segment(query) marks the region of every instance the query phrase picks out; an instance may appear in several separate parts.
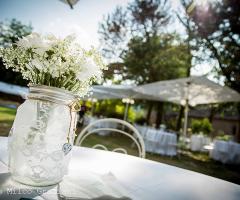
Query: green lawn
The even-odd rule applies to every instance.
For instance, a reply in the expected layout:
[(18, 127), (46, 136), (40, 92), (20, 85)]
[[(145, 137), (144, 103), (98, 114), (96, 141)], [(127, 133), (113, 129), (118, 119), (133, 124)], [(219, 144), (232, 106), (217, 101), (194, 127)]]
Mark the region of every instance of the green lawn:
[(8, 136), (10, 130), (14, 119), (15, 118), (16, 110), (16, 109), (1, 107), (0, 108), (0, 136)]
[[(190, 170), (205, 174), (211, 176), (223, 179), (235, 183), (240, 184), (240, 169), (239, 171), (240, 166), (226, 165), (214, 161), (209, 158), (208, 154), (202, 153), (194, 153), (190, 151), (184, 150), (179, 150), (178, 155), (173, 157), (162, 156), (155, 154), (151, 154), (147, 153), (146, 158), (152, 160)], [(94, 135), (90, 136), (82, 146), (93, 146), (94, 144), (101, 143), (107, 146), (109, 150), (113, 149), (120, 146), (126, 148), (129, 154), (137, 155), (136, 147), (132, 147), (131, 141), (124, 137), (117, 134), (112, 134), (114, 135), (104, 136), (105, 137)], [(0, 107), (0, 136), (7, 136), (12, 125), (15, 116), (16, 110), (8, 108)]]

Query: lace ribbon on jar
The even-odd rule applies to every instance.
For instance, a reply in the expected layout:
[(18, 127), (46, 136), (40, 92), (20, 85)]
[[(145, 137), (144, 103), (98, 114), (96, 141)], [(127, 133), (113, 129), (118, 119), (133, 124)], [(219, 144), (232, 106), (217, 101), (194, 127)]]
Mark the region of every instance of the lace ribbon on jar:
[(36, 135), (37, 134), (33, 134), (34, 131), (37, 131), (38, 133), (38, 137), (41, 139), (39, 140), (43, 139), (43, 135), (39, 133), (43, 133), (45, 132), (41, 130), (44, 130), (47, 126), (44, 119), (48, 117), (48, 112), (45, 110), (48, 110), (50, 108), (49, 103), (52, 103), (64, 105), (68, 107), (69, 109), (70, 119), (67, 137), (66, 139), (66, 143), (63, 144), (62, 149), (62, 150), (66, 156), (71, 150), (72, 149), (72, 145), (70, 141), (71, 137), (70, 138), (71, 133), (71, 129), (73, 126), (73, 133), (72, 144), (74, 140), (76, 135), (75, 133), (76, 129), (76, 121), (77, 123), (76, 117), (77, 115), (75, 114), (73, 115), (74, 112), (76, 112), (80, 111), (81, 106), (78, 99), (74, 101), (69, 104), (66, 104), (62, 102), (61, 103), (55, 100), (51, 100), (49, 99), (47, 100), (44, 98), (29, 96), (28, 99), (33, 100), (37, 100), (38, 102), (44, 103), (39, 106), (40, 105), (38, 103), (39, 108), (40, 106), (39, 113), (43, 113), (39, 116), (41, 117), (37, 120), (36, 121), (36, 125), (33, 127), (31, 127), (32, 130), (33, 131), (28, 134), (27, 143), (27, 144), (31, 144), (31, 142)]

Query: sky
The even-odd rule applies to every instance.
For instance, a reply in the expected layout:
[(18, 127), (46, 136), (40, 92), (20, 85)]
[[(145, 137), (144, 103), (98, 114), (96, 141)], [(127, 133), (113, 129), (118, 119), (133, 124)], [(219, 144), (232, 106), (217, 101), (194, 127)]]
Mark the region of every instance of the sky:
[(76, 33), (81, 40), (82, 44), (87, 46), (91, 45), (98, 46), (98, 24), (103, 20), (103, 15), (112, 12), (117, 5), (121, 5), (123, 6), (127, 4), (128, 0), (80, 0), (74, 7), (74, 9), (70, 9), (68, 5), (58, 0), (0, 0), (0, 20), (2, 21), (8, 19), (16, 18), (26, 24), (31, 23), (33, 27), (35, 32), (46, 33), (52, 33), (58, 36), (62, 37), (72, 33)]
[[(98, 31), (99, 23), (103, 20), (103, 16), (114, 11), (117, 5), (126, 6), (130, 0), (80, 0), (74, 7), (74, 9), (70, 9), (70, 6), (58, 0), (0, 0), (0, 21), (8, 20), (15, 18), (26, 24), (32, 24), (35, 32), (46, 33), (52, 33), (60, 37), (62, 37), (74, 33), (78, 36), (78, 39), (83, 47), (88, 47), (92, 46), (99, 47), (99, 39)], [(209, 65), (205, 63), (204, 65), (198, 65), (192, 70), (191, 75), (202, 75), (208, 73), (210, 69)], [(171, 25), (171, 28), (180, 31), (181, 34), (184, 34), (184, 30), (180, 23), (176, 22)], [(177, 10), (179, 5), (179, 0), (170, 0), (172, 8)]]

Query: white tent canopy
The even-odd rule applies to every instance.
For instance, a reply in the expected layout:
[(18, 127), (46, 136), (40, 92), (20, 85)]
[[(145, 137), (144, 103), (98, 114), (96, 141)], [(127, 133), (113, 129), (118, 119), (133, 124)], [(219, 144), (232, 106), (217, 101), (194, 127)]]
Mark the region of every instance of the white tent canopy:
[(99, 94), (106, 94), (106, 99), (115, 99), (126, 98), (130, 98), (136, 95), (138, 93), (133, 90), (133, 88), (136, 86), (126, 85), (94, 85), (92, 91), (92, 96), (97, 98), (97, 96), (102, 96)]
[(193, 106), (201, 104), (219, 103), (228, 102), (240, 102), (240, 94), (226, 86), (222, 86), (210, 80), (203, 76), (197, 77), (198, 76), (193, 76), (188, 78), (183, 78), (171, 80), (161, 81), (143, 85), (138, 86), (124, 85), (101, 85), (93, 86), (91, 97), (99, 99), (110, 99), (125, 98), (144, 99), (162, 101), (166, 101), (182, 105), (185, 105), (187, 100), (190, 106)]
[(201, 104), (220, 103), (227, 102), (240, 102), (240, 95), (236, 92), (228, 87), (220, 85), (210, 80), (203, 76), (200, 77), (194, 76), (190, 77), (177, 79), (173, 80), (161, 81), (153, 83), (137, 86), (109, 85), (111, 86), (93, 86), (93, 96), (97, 97), (98, 95), (102, 99), (107, 98), (105, 99), (127, 98), (144, 99), (170, 102), (178, 104), (185, 106), (185, 116), (183, 132), (186, 136), (187, 129), (188, 113), (189, 105), (193, 106)]
[[(240, 102), (240, 94), (226, 86), (222, 86), (210, 80), (203, 76), (201, 77), (191, 76), (193, 77), (171, 80), (163, 81), (137, 86), (123, 85), (93, 86), (91, 94), (85, 97), (84, 99), (92, 98), (101, 99), (118, 99), (125, 98), (144, 99), (162, 101), (166, 101), (186, 106), (185, 107), (185, 114), (184, 133), (186, 134), (188, 111), (188, 105), (193, 106), (201, 104), (219, 103), (228, 102)], [(0, 82), (0, 91), (7, 93), (23, 96), (26, 96), (29, 90), (26, 88)]]
[(24, 99), (25, 99), (29, 91), (27, 87), (24, 87), (20, 86), (7, 83), (3, 82), (0, 82), (0, 92), (9, 94), (13, 95), (20, 96)]
[[(146, 99), (151, 100), (166, 101), (178, 104), (185, 105), (187, 100), (189, 105), (193, 106), (201, 104), (217, 103), (228, 102), (240, 102), (240, 95), (236, 92), (228, 87), (217, 84), (211, 81), (204, 77), (191, 77), (185, 78), (163, 81), (137, 86), (125, 85), (97, 85), (93, 86), (91, 94), (84, 98), (109, 99), (131, 98), (138, 99)], [(28, 91), (28, 88), (10, 84), (2, 82), (0, 82), (0, 91), (7, 93), (23, 96), (27, 95)]]
[(154, 97), (150, 95), (141, 93), (134, 89), (138, 87), (134, 85), (96, 85), (92, 87), (92, 91), (90, 95), (89, 96), (90, 98), (105, 99), (121, 99), (126, 98), (139, 99), (158, 100), (160, 99), (158, 97)]
[(166, 101), (182, 105), (185, 105), (187, 99), (189, 106), (193, 106), (201, 104), (220, 103), (227, 102), (240, 102), (240, 95), (235, 91), (226, 86), (222, 86), (210, 80), (203, 76), (200, 77), (194, 76), (193, 77), (177, 79), (173, 80), (161, 81), (144, 85), (139, 86), (133, 89), (137, 92), (143, 95), (147, 95), (151, 96), (156, 100), (162, 101)]
[(99, 100), (110, 99), (117, 99), (121, 98), (117, 95), (112, 93), (110, 93), (107, 91), (95, 88), (94, 86), (91, 91), (90, 91), (88, 95), (84, 96), (83, 100), (84, 99), (85, 100), (91, 99), (95, 99), (94, 98)]
[(187, 130), (188, 113), (189, 105), (193, 106), (201, 104), (220, 103), (227, 102), (240, 102), (240, 94), (226, 86), (222, 86), (210, 80), (203, 76), (201, 77), (197, 77), (193, 76), (193, 77), (177, 79), (173, 80), (161, 81), (153, 83), (140, 86), (134, 88), (135, 91), (144, 95), (148, 95), (153, 97), (153, 99), (157, 99), (160, 101), (166, 101), (186, 106), (185, 107), (185, 115), (184, 126), (183, 130), (184, 136), (186, 136)]

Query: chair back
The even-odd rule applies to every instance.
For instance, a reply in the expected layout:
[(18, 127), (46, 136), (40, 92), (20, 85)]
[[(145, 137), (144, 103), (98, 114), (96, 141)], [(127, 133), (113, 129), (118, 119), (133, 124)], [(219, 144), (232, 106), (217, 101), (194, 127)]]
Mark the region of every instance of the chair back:
[[(93, 122), (88, 125), (81, 131), (76, 140), (75, 145), (80, 146), (81, 146), (84, 140), (89, 136), (93, 134), (97, 134), (103, 136), (114, 133), (119, 133), (124, 135), (131, 139), (134, 143), (131, 143), (136, 145), (138, 150), (138, 156), (142, 158), (145, 158), (145, 146), (142, 137), (138, 131), (134, 126), (127, 122), (123, 120), (112, 118), (103, 118), (105, 119), (100, 119)], [(129, 154), (127, 150), (123, 148), (115, 148), (111, 151), (116, 152), (120, 152), (125, 154)], [(105, 150), (109, 149), (105, 146), (101, 144), (97, 144), (92, 146), (92, 148)]]

